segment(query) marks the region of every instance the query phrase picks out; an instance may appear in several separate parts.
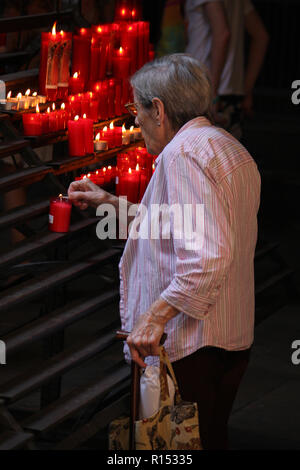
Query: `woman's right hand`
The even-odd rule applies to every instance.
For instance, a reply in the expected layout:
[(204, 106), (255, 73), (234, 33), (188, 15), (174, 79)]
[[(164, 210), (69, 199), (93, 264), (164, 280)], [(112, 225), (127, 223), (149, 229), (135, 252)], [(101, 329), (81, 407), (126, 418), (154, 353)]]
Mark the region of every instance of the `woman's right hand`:
[(70, 201), (76, 206), (83, 210), (87, 209), (90, 206), (96, 208), (102, 203), (106, 203), (110, 195), (109, 193), (100, 188), (87, 178), (84, 179), (77, 181), (72, 182), (69, 187), (68, 192), (68, 196)]

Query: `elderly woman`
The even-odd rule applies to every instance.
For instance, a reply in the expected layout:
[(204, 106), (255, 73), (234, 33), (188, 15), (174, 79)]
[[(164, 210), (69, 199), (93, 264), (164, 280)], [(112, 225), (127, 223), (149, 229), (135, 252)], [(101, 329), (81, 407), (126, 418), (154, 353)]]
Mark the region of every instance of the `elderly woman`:
[[(155, 362), (162, 333), (167, 332), (166, 349), (174, 367), (183, 399), (198, 402), (200, 431), (204, 449), (227, 449), (227, 423), (236, 393), (249, 359), (254, 327), (254, 255), (257, 238), (257, 215), (260, 198), (260, 178), (255, 162), (242, 145), (224, 130), (214, 127), (208, 118), (211, 101), (211, 87), (205, 72), (198, 61), (184, 54), (174, 54), (145, 65), (131, 79), (135, 101), (127, 107), (136, 117), (136, 124), (141, 128), (148, 152), (159, 155), (156, 161), (156, 168), (142, 201), (143, 206), (149, 209), (155, 205), (180, 208), (189, 207), (189, 219), (185, 223), (201, 232), (198, 242), (191, 247), (175, 231), (175, 223), (170, 224), (170, 237), (164, 237), (162, 221), (157, 237), (129, 237), (120, 263), (121, 320), (123, 328), (131, 332), (125, 347), (125, 354), (143, 367)], [(89, 182), (80, 181), (70, 184), (69, 197), (74, 203), (83, 209), (90, 205), (95, 207), (105, 202), (118, 207), (118, 199)], [(203, 207), (202, 225), (195, 224), (197, 207)]]

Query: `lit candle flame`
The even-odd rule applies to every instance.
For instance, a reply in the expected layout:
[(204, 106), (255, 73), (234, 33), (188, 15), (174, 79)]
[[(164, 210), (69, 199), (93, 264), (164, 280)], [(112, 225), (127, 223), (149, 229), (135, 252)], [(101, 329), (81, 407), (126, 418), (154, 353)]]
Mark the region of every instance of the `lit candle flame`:
[(130, 132), (133, 132), (134, 128), (134, 126), (131, 126), (130, 128)]
[(132, 171), (130, 167), (128, 171), (130, 175), (131, 173), (132, 175)]
[(22, 93), (18, 93), (17, 98), (19, 100), (23, 99), (22, 98)]
[(83, 119), (86, 119), (87, 118), (86, 114), (83, 114)]
[(58, 22), (55, 22), (52, 29), (52, 35), (56, 35), (56, 23)]
[(122, 55), (124, 53), (124, 49), (121, 47), (120, 46), (119, 53)]
[(55, 103), (52, 103), (52, 110), (55, 111)]
[(97, 176), (99, 173), (97, 169), (95, 173)]
[(122, 129), (122, 133), (125, 133), (126, 131), (125, 124), (123, 124)]
[(91, 99), (93, 96), (93, 92), (89, 92), (90, 96)]
[(88, 173), (87, 176), (89, 179), (91, 175), (91, 173)]
[(106, 125), (103, 129), (103, 132), (107, 132), (108, 129)]
[(134, 10), (132, 10), (132, 17), (134, 17), (136, 13), (136, 11)]
[(85, 28), (81, 28), (80, 31), (81, 34), (85, 34), (86, 30)]
[(31, 95), (34, 97), (37, 97), (37, 92), (35, 92)]
[(47, 113), (50, 114), (51, 110), (50, 111), (50, 107), (47, 108)]
[(39, 108), (39, 104), (37, 104), (36, 107), (36, 113), (39, 113), (40, 112)]
[(79, 116), (77, 114), (74, 119), (74, 121), (75, 121), (79, 120)]
[(63, 195), (61, 194), (59, 194), (59, 198), (61, 202), (62, 201)]
[(136, 170), (139, 171), (139, 164), (136, 165)]
[(108, 170), (111, 170), (113, 168), (110, 166), (108, 166)]
[(65, 103), (62, 103), (61, 105), (61, 109), (64, 110), (65, 108)]
[(114, 129), (114, 125), (113, 121), (112, 121), (109, 127), (110, 127), (110, 130), (113, 130)]
[(100, 27), (99, 26), (97, 30), (100, 34), (102, 32), (102, 28)]
[(126, 13), (126, 10), (124, 9), (123, 10), (122, 8), (121, 13), (123, 17)]
[(10, 99), (11, 97), (12, 93), (10, 90), (7, 95), (7, 99)]
[(98, 133), (95, 138), (96, 141), (100, 141), (100, 133)]
[(106, 167), (105, 167), (102, 169), (104, 173), (107, 171)]
[(152, 167), (153, 171), (155, 168), (155, 164), (153, 162)]
[(25, 92), (25, 94), (27, 97), (30, 95), (30, 89), (26, 89), (28, 90)]
[(78, 72), (76, 72), (73, 74), (73, 78), (77, 79), (78, 77)]

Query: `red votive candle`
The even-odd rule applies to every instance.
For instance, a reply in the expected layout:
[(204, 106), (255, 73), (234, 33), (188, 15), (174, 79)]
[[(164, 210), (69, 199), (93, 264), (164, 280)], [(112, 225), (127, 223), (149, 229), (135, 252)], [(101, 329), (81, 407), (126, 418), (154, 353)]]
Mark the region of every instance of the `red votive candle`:
[(53, 103), (52, 107), (53, 111), (49, 113), (49, 132), (57, 132), (58, 128), (58, 118), (57, 111), (55, 111), (55, 104)]
[(79, 116), (76, 116), (74, 121), (68, 120), (68, 133), (69, 151), (69, 155), (73, 157), (85, 156), (85, 137), (84, 132), (83, 119), (79, 119)]
[(82, 93), (84, 90), (84, 80), (79, 76), (78, 72), (75, 72), (73, 76), (69, 78), (69, 94), (75, 94)]
[(52, 198), (50, 202), (49, 219), (49, 224), (48, 226), (50, 231), (55, 232), (61, 233), (68, 232), (69, 228), (72, 205), (66, 196), (60, 195), (56, 198)]
[(85, 150), (85, 154), (90, 154), (94, 153), (94, 138), (93, 125), (93, 121), (92, 119), (88, 119), (84, 113), (82, 121), (83, 123), (84, 136)]
[(36, 109), (36, 113), (27, 113), (22, 115), (23, 125), (24, 135), (29, 136), (37, 136), (42, 134), (42, 122), (41, 117), (39, 111), (39, 107), (37, 104)]

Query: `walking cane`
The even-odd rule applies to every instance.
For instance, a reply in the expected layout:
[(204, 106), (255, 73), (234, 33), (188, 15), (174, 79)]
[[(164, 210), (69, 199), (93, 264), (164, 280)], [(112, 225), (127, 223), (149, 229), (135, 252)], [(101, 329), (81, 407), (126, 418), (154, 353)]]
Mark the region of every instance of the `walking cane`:
[[(131, 388), (130, 421), (129, 444), (129, 450), (135, 450), (135, 438), (134, 440), (135, 432), (135, 421), (137, 421), (139, 414), (139, 406), (140, 384), (140, 369), (139, 365), (135, 362), (131, 360)], [(128, 336), (131, 332), (122, 331), (120, 330), (116, 332), (116, 338), (121, 340), (126, 341)], [(160, 341), (160, 345), (163, 345), (167, 337), (167, 336), (164, 332)]]

